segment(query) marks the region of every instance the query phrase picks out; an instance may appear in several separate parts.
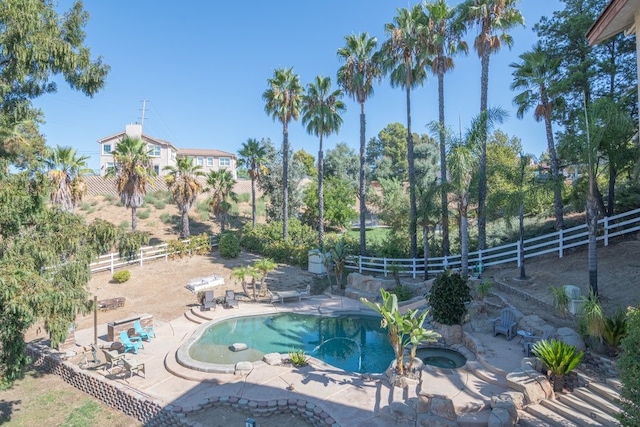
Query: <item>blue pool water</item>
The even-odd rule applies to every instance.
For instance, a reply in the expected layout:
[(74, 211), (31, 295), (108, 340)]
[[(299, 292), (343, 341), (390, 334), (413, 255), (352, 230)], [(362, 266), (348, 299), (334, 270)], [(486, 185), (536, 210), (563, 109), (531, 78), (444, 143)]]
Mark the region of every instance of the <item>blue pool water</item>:
[[(242, 361), (260, 361), (265, 353), (288, 353), (292, 350), (302, 349), (305, 353), (343, 370), (355, 372), (383, 372), (394, 358), (393, 350), (389, 342), (386, 330), (380, 327), (380, 317), (347, 315), (338, 317), (323, 317), (290, 313), (285, 314), (242, 317), (234, 318), (211, 325), (189, 349), (189, 356), (195, 360), (208, 363), (223, 364), (232, 364)], [(249, 349), (237, 352), (231, 351), (229, 347), (235, 343), (246, 343)]]

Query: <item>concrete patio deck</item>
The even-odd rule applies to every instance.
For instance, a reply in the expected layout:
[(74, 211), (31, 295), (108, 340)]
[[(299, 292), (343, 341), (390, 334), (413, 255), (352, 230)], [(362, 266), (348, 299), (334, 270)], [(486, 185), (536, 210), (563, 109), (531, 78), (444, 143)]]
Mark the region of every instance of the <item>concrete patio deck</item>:
[[(332, 296), (322, 295), (284, 304), (240, 303), (239, 309), (226, 309), (219, 307), (214, 311), (198, 313), (195, 309), (170, 322), (155, 324), (156, 338), (145, 344), (137, 356), (138, 362), (145, 363), (146, 378), (136, 375), (126, 379), (116, 370), (115, 374), (102, 373), (108, 380), (117, 382), (165, 405), (182, 408), (187, 415), (198, 409), (199, 403), (214, 398), (232, 398), (259, 401), (302, 399), (325, 411), (338, 424), (344, 426), (384, 426), (394, 419), (389, 412), (391, 402), (414, 401), (418, 399), (417, 387), (400, 388), (391, 386), (382, 374), (364, 375), (342, 371), (311, 357), (308, 367), (300, 368), (268, 365), (258, 361), (246, 376), (200, 372), (180, 366), (175, 356), (177, 350), (191, 335), (199, 325), (187, 317), (200, 321), (245, 315), (275, 313), (285, 311), (322, 314), (334, 312), (371, 312), (358, 301)], [(489, 415), (491, 397), (507, 390), (504, 375), (519, 367), (524, 353), (516, 340), (506, 341), (503, 336), (494, 337), (489, 334), (474, 334), (475, 342), (482, 348), (480, 358), (469, 360), (465, 368), (450, 370), (427, 367), (423, 373), (423, 385), (428, 393), (445, 396), (451, 399), (459, 416), (459, 423), (471, 425), (486, 422)], [(89, 345), (94, 339), (93, 329), (75, 331), (76, 344)], [(107, 326), (98, 324), (98, 344), (106, 344)]]

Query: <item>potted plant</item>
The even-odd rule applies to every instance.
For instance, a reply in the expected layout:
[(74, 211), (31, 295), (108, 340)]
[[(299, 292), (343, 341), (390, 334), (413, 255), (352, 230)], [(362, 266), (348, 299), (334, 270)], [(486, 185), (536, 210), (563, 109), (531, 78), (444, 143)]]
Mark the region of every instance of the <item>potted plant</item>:
[(533, 345), (532, 352), (544, 365), (550, 373), (550, 380), (553, 386), (554, 392), (562, 392), (564, 385), (565, 374), (566, 375), (576, 368), (581, 361), (584, 353), (581, 351), (577, 351), (576, 347), (570, 345), (558, 340), (553, 339), (551, 340), (540, 340)]

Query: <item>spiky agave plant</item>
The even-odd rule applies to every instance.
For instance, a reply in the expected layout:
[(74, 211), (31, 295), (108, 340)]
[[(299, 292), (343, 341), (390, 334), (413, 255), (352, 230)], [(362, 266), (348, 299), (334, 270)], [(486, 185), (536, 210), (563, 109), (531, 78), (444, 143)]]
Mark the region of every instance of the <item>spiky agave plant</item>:
[(558, 340), (553, 339), (551, 340), (542, 340), (537, 342), (533, 345), (532, 352), (544, 365), (551, 372), (551, 380), (553, 384), (553, 388), (555, 392), (561, 392), (564, 386), (564, 376), (576, 368), (581, 361), (584, 354), (582, 351), (577, 351), (576, 347)]
[(614, 315), (605, 317), (604, 322), (604, 326), (602, 332), (602, 338), (613, 350), (614, 354), (617, 354), (617, 350), (622, 340), (627, 334), (628, 331), (627, 326), (626, 312), (619, 306)]

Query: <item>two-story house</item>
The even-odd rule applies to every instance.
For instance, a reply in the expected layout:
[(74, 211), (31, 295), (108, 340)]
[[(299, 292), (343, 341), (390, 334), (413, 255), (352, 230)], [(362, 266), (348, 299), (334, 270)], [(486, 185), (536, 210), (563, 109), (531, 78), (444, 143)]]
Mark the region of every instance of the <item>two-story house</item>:
[(237, 179), (237, 158), (235, 154), (213, 149), (178, 148), (170, 142), (149, 136), (143, 133), (141, 124), (126, 125), (125, 131), (97, 140), (100, 145), (100, 175), (104, 176), (108, 167), (114, 166), (113, 153), (119, 141), (126, 136), (144, 141), (148, 147), (154, 170), (158, 176), (163, 176), (168, 173), (162, 169), (166, 166), (175, 166), (177, 157), (190, 157), (195, 164), (202, 166), (202, 170), (205, 174), (212, 170), (229, 170), (232, 174), (234, 179)]

